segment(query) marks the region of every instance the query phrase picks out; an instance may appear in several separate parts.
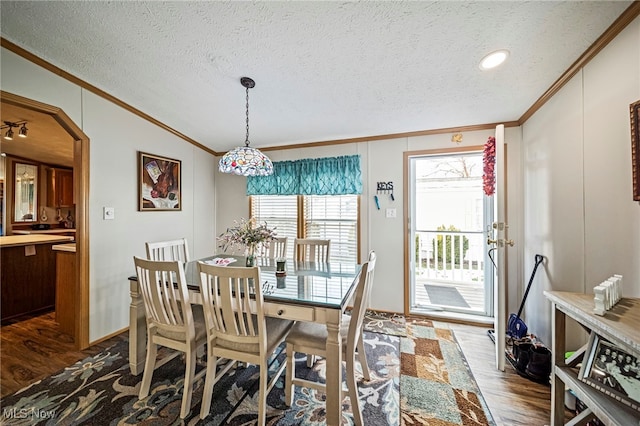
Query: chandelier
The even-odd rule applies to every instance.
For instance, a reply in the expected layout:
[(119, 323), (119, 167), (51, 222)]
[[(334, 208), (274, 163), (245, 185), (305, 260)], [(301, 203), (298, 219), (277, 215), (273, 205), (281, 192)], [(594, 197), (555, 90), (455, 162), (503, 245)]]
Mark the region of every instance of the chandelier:
[(219, 162), (219, 171), (225, 173), (230, 173), (245, 176), (265, 176), (273, 174), (273, 165), (270, 159), (259, 150), (249, 146), (249, 89), (255, 87), (255, 81), (247, 77), (242, 77), (240, 81), (242, 85), (246, 88), (246, 132), (245, 145), (235, 148), (224, 155)]

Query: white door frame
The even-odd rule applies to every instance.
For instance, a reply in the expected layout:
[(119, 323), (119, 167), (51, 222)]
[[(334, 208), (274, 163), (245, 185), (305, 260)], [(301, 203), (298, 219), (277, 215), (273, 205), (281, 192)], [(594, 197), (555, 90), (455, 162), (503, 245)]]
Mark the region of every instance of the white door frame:
[[(405, 246), (406, 253), (405, 268), (407, 280), (405, 295), (405, 314), (411, 314), (415, 303), (415, 243), (415, 198), (413, 194), (415, 189), (415, 171), (413, 159), (417, 157), (430, 156), (451, 156), (482, 152), (483, 146), (471, 146), (455, 148), (405, 152), (405, 186), (407, 190), (407, 197), (405, 197), (406, 224), (407, 240)], [(484, 286), (485, 296), (484, 318), (491, 318), (494, 314), (495, 301), (494, 290), (493, 266), (489, 258), (488, 249), (484, 251), (485, 279)], [(483, 202), (483, 231), (493, 222), (493, 198), (485, 196)], [(451, 316), (457, 316), (452, 311)]]

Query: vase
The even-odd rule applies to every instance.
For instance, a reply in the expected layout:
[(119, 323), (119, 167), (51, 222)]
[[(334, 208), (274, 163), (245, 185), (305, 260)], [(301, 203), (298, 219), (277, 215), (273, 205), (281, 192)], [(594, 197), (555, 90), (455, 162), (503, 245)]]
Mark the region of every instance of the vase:
[(246, 265), (247, 267), (251, 267), (255, 266), (256, 261), (255, 256), (255, 252), (256, 246), (254, 245), (249, 245), (248, 247), (247, 245), (246, 256)]

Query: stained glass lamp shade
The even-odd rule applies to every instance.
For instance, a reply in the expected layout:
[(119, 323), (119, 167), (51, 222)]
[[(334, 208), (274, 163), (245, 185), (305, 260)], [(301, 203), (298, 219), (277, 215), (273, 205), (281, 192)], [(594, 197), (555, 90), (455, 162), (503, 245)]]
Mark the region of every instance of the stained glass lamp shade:
[(230, 173), (245, 176), (265, 176), (273, 174), (273, 165), (270, 159), (259, 150), (248, 146), (237, 147), (225, 154), (219, 161), (219, 171), (225, 173)]

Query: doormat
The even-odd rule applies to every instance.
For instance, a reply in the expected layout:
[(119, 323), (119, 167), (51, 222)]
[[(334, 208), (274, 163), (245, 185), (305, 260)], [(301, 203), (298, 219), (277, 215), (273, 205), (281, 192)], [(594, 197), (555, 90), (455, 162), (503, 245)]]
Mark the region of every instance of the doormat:
[(470, 308), (470, 307), (455, 287), (450, 287), (431, 285), (425, 284), (425, 287), (432, 305), (437, 305), (457, 307)]

